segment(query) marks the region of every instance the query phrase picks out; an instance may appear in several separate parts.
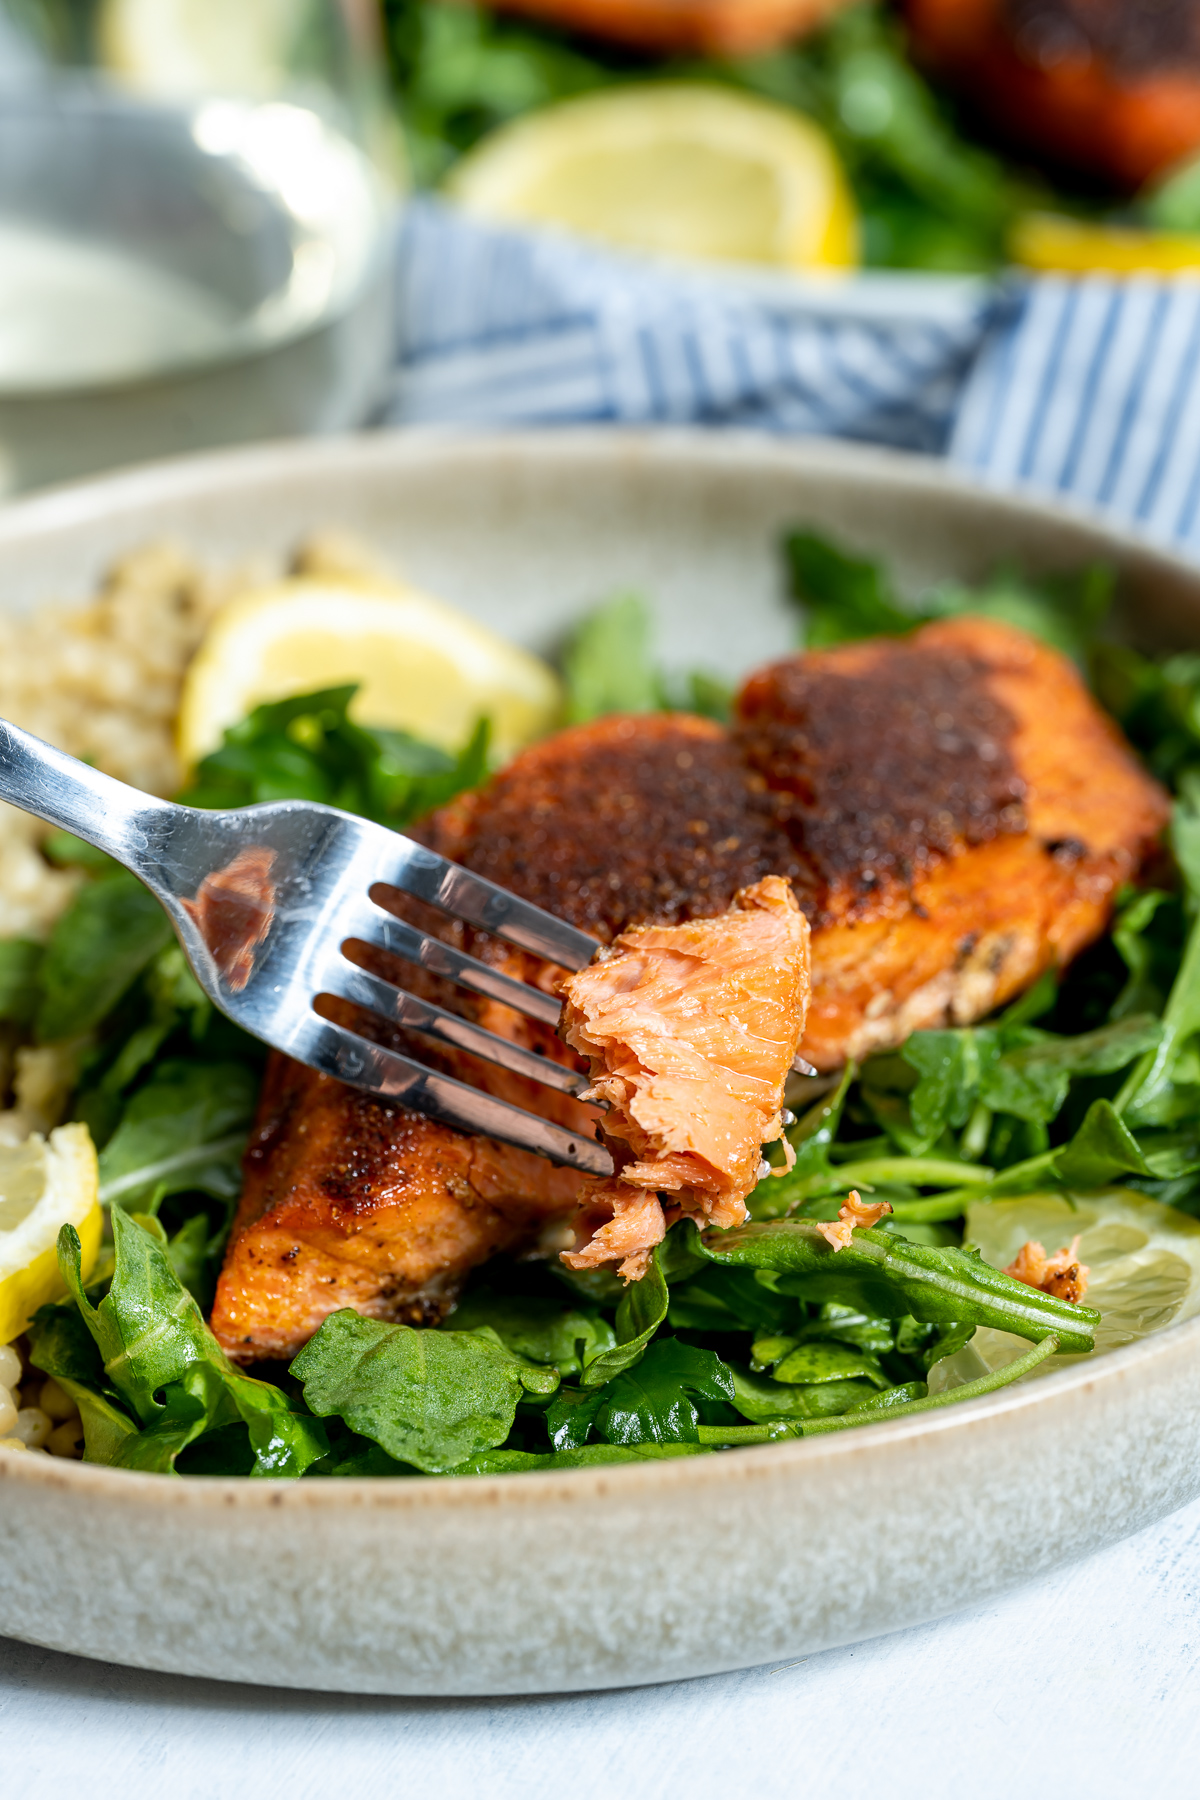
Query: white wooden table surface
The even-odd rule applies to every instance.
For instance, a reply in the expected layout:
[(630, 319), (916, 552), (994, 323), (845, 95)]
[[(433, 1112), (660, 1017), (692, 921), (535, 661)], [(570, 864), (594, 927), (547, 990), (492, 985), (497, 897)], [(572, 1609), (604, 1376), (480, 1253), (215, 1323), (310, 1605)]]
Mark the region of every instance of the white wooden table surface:
[(0, 1796), (8, 1800), (296, 1800), (426, 1794), (432, 1800), (676, 1800), (813, 1800), (825, 1796), (887, 1800), (1163, 1800), (1200, 1795), (1200, 1501), (1126, 1543), (986, 1607), (931, 1625), (800, 1662), (650, 1689), (527, 1700), (434, 1702), (265, 1690), (123, 1670), (0, 1640)]

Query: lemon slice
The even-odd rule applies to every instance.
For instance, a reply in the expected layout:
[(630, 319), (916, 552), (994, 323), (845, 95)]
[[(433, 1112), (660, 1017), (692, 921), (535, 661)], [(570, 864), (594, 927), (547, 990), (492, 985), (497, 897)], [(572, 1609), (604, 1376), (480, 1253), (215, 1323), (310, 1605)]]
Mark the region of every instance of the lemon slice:
[(96, 30), (100, 61), (128, 84), (159, 94), (186, 95), (207, 92), (252, 96), (267, 95), (278, 89), (298, 27), (296, 0), (105, 0)]
[[(1051, 1255), (1079, 1235), (1079, 1261), (1090, 1268), (1085, 1303), (1101, 1312), (1094, 1354), (1104, 1353), (1200, 1313), (1200, 1222), (1129, 1189), (1112, 1189), (1078, 1199), (1073, 1207), (1064, 1197), (1045, 1193), (968, 1207), (965, 1240), (980, 1247), (984, 1260), (1001, 1269), (1012, 1263), (1025, 1241), (1038, 1240)], [(1029, 1349), (1028, 1341), (1003, 1331), (980, 1327), (964, 1350), (931, 1370), (930, 1391), (940, 1391), (1010, 1363)], [(1033, 1377), (1082, 1359), (1058, 1355), (1045, 1362)]]
[(446, 604), (398, 583), (298, 578), (235, 597), (217, 614), (185, 677), (177, 729), (180, 757), (187, 768), (220, 745), (223, 732), (261, 703), (353, 682), (361, 684), (350, 709), (358, 723), (405, 731), (449, 751), (461, 749), (482, 714), (491, 720), (493, 753), (502, 760), (552, 727), (561, 712), (563, 692), (550, 667)]
[(102, 1214), (98, 1199), (98, 1169), (96, 1153), (86, 1125), (70, 1124), (52, 1131), (48, 1142), (37, 1134), (15, 1146), (0, 1144), (0, 1344), (8, 1343), (22, 1332), (38, 1307), (65, 1292), (58, 1268), (56, 1241), (62, 1225), (70, 1223), (78, 1230), (82, 1246), (82, 1266), (85, 1278), (97, 1258), (101, 1238)]
[(612, 90), (557, 105), (497, 130), (459, 163), (448, 179), (447, 191), (464, 209), (492, 220), (544, 223), (595, 236), (620, 246), (666, 256), (770, 264), (796, 269), (846, 268), (857, 262), (857, 220), (848, 185), (830, 141), (809, 119), (773, 104), (712, 86), (650, 84)]
[(1017, 263), (1043, 272), (1131, 274), (1141, 272), (1176, 274), (1200, 271), (1200, 234), (1169, 233), (1091, 224), (1065, 216), (1046, 213), (1030, 213), (1018, 220), (1010, 238), (1010, 252)]

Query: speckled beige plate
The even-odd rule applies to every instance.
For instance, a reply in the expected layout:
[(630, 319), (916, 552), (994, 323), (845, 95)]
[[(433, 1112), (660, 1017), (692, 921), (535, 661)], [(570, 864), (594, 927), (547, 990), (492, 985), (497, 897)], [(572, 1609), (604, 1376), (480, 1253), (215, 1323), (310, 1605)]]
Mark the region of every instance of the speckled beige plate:
[[(412, 1694), (529, 1693), (665, 1680), (790, 1656), (939, 1616), (1130, 1533), (1200, 1493), (1200, 1318), (1142, 1344), (980, 1402), (832, 1436), (662, 1464), (480, 1480), (280, 1483), (159, 1479), (33, 1457), (0, 1457), (0, 1631), (47, 1646), (146, 1667), (290, 1686)], [(1127, 615), (1140, 635), (1165, 643), (1200, 640), (1200, 572), (1070, 515), (967, 487), (936, 464), (840, 447), (709, 436), (574, 434), (485, 439), (411, 435), (243, 451), (153, 468), (33, 500), (0, 514), (0, 598), (10, 608), (87, 590), (110, 557), (149, 536), (173, 535), (210, 562), (281, 550), (322, 523), (350, 528), (381, 547), (412, 577), (534, 647), (548, 647), (582, 608), (619, 586), (653, 596), (668, 657), (736, 674), (791, 641), (776, 545), (782, 524), (809, 520), (886, 557), (908, 580), (973, 576), (1014, 555), (1033, 568), (1070, 568), (1101, 555), (1118, 566)]]

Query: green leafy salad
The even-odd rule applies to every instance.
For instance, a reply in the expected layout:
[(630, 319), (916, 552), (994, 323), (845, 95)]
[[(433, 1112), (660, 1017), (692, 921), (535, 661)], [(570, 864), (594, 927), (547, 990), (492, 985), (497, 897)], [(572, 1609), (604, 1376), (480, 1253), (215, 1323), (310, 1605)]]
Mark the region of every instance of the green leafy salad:
[[(690, 1455), (849, 1428), (968, 1399), (1026, 1375), (1053, 1356), (1092, 1353), (1102, 1314), (1013, 1279), (964, 1241), (964, 1225), (1018, 1195), (1056, 1196), (1069, 1207), (1112, 1186), (1191, 1230), (1200, 1195), (1200, 654), (1151, 661), (1105, 634), (1112, 584), (1104, 570), (1033, 583), (1006, 569), (976, 588), (942, 584), (912, 602), (897, 595), (884, 571), (803, 530), (788, 538), (786, 554), (809, 645), (908, 630), (922, 620), (971, 610), (1019, 624), (1076, 657), (1147, 763), (1177, 794), (1170, 844), (1152, 887), (1120, 893), (1113, 928), (1056, 982), (1047, 976), (1002, 1014), (972, 1028), (916, 1031), (901, 1048), (811, 1083), (810, 1105), (789, 1129), (795, 1166), (754, 1190), (747, 1225), (725, 1232), (681, 1221), (666, 1235), (644, 1279), (626, 1288), (608, 1270), (571, 1274), (558, 1262), (494, 1260), (476, 1273), (442, 1327), (421, 1329), (335, 1312), (291, 1363), (245, 1373), (229, 1364), (204, 1321), (236, 1201), (264, 1051), (209, 1006), (156, 904), (133, 878), (69, 837), (51, 837), (46, 854), (83, 870), (82, 886), (46, 944), (0, 943), (0, 1018), (34, 1044), (73, 1046), (78, 1073), (70, 1115), (86, 1122), (98, 1146), (109, 1241), (84, 1285), (77, 1234), (64, 1226), (58, 1248), (68, 1299), (42, 1308), (29, 1331), (29, 1358), (79, 1405), (90, 1461), (164, 1473), (276, 1477), (500, 1473)], [(345, 806), (398, 828), (485, 777), (486, 724), (456, 759), (399, 733), (367, 730), (348, 718), (349, 688), (260, 707), (197, 770), (185, 800), (213, 808), (296, 796)], [(730, 694), (711, 676), (667, 680), (655, 666), (647, 608), (625, 595), (588, 618), (564, 657), (571, 719), (684, 706), (722, 716)], [(983, 1329), (1017, 1344), (1011, 1360), (949, 1384), (935, 1374)], [(893, 1211), (836, 1252), (821, 1230), (853, 1189)]]

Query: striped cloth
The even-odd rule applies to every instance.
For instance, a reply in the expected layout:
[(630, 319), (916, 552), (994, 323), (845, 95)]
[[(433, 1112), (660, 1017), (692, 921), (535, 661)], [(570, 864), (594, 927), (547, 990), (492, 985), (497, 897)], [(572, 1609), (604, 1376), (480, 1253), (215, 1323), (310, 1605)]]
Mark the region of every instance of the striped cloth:
[(964, 388), (948, 448), (951, 457), (993, 483), (1056, 492), (1200, 555), (1200, 280), (1115, 280), (1095, 277), (1073, 281), (1048, 277), (1030, 286), (1010, 319), (989, 335)]
[(1200, 555), (1200, 282), (1049, 278), (1018, 286), (939, 277), (873, 275), (832, 283), (745, 272), (689, 271), (621, 256), (565, 237), (484, 227), (424, 199), (410, 207), (400, 239), (397, 360), (382, 417), (387, 421), (515, 426), (597, 421), (755, 427), (786, 433), (821, 433), (945, 455), (990, 483), (1058, 494)]
[(427, 200), (410, 207), (401, 238), (398, 307), (399, 355), (384, 418), (390, 423), (465, 422), (503, 426), (591, 421), (752, 426), (784, 432), (831, 434), (931, 452), (943, 448), (964, 380), (995, 302), (985, 284), (911, 278), (832, 284), (753, 274), (695, 273), (627, 258), (548, 233), (529, 234), (483, 227)]

